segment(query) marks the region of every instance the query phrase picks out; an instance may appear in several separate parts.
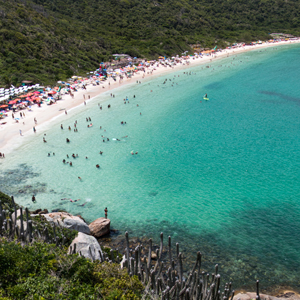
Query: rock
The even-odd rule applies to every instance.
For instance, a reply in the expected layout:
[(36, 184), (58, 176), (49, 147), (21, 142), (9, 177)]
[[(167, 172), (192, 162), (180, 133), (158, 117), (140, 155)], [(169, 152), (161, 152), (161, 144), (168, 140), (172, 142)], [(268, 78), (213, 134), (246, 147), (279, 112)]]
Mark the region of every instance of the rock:
[[(11, 218), (14, 223), (15, 220), (15, 213), (14, 211), (11, 215)], [(20, 215), (20, 209), (18, 209), (17, 211), (16, 209), (17, 219)], [(24, 211), (23, 214), (24, 216)]]
[[(19, 231), (21, 228), (21, 221), (19, 218), (16, 222), (17, 227), (18, 225)], [(24, 233), (27, 229), (27, 222), (23, 220), (23, 225)]]
[[(264, 300), (283, 300), (287, 299), (294, 300), (300, 300), (300, 296), (297, 294), (291, 291), (285, 291), (285, 292), (276, 296), (276, 297), (264, 294), (260, 294), (260, 298)], [(246, 293), (240, 293), (234, 296), (233, 300), (239, 300), (237, 299), (243, 300), (247, 300), (256, 299), (256, 293), (252, 292), (248, 292)]]
[[(75, 242), (76, 244), (76, 253), (82, 253), (80, 254), (86, 258), (88, 258), (94, 260), (101, 260), (101, 258), (99, 252), (100, 251), (103, 258), (102, 250), (98, 242), (95, 237), (82, 233), (83, 232), (78, 232), (78, 236), (74, 239), (69, 247), (68, 253), (70, 254), (71, 250), (71, 246), (73, 251), (74, 247)], [(92, 251), (89, 251), (89, 247), (90, 249)]]
[(90, 234), (90, 230), (89, 227), (81, 218), (77, 217), (65, 212), (55, 212), (57, 213), (53, 213), (43, 214), (47, 221), (51, 222), (66, 228), (76, 230), (83, 233)]
[(76, 215), (76, 216), (83, 220), (86, 224), (87, 223), (83, 217), (79, 214)]
[(47, 214), (49, 212), (47, 211), (49, 210), (45, 209), (37, 213), (40, 214)]
[(31, 212), (31, 214), (35, 214), (33, 215), (37, 214), (43, 210), (40, 209), (36, 209), (36, 210)]
[(157, 258), (157, 256), (155, 252), (153, 250), (151, 253), (151, 259), (156, 260)]
[(110, 233), (110, 220), (106, 218), (101, 217), (92, 222), (89, 226), (90, 231), (93, 236), (97, 238), (98, 238), (109, 233)]

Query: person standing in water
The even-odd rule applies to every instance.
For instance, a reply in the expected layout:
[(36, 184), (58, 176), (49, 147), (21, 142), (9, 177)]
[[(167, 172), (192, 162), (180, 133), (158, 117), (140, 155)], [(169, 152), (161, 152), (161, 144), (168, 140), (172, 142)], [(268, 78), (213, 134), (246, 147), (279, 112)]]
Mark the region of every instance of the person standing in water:
[(105, 218), (107, 219), (107, 215), (108, 211), (107, 206), (104, 210), (105, 214)]

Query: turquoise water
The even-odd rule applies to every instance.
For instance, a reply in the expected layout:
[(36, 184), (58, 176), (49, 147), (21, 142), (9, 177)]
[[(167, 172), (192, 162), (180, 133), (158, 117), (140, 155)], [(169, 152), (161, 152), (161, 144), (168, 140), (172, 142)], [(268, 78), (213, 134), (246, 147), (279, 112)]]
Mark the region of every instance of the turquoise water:
[[(199, 249), (204, 255), (204, 270), (212, 271), (214, 264), (218, 263), (221, 275), (227, 280), (232, 280), (235, 288), (254, 288), (256, 279), (260, 279), (263, 288), (267, 290), (279, 286), (289, 286), (299, 291), (300, 253), (299, 249), (300, 213), (299, 197), (300, 193), (300, 88), (298, 83), (300, 76), (300, 46), (283, 46), (250, 52), (210, 63), (210, 68), (199, 66), (114, 90), (115, 98), (111, 98), (109, 92), (94, 99), (85, 107), (71, 111), (53, 121), (47, 128), (39, 129), (37, 135), (1, 161), (0, 182), (1, 190), (15, 196), (17, 202), (30, 208), (65, 209), (71, 213), (80, 214), (89, 221), (104, 215), (104, 208), (108, 206), (108, 214), (114, 228), (120, 230), (121, 235), (127, 229), (131, 236), (158, 238), (161, 231), (180, 243), (188, 264)], [(87, 129), (86, 117), (90, 117), (94, 126)], [(32, 193), (36, 194), (37, 204), (30, 203)], [(75, 204), (61, 198), (81, 199)], [(72, 167), (62, 163), (63, 158), (73, 163)], [(204, 93), (208, 93), (209, 101), (201, 101)], [(73, 131), (75, 119), (77, 123), (78, 132)], [(124, 104), (123, 100), (127, 95), (130, 103)], [(102, 135), (111, 139), (103, 143)], [(47, 144), (41, 141), (45, 133)], [(103, 101), (101, 111), (98, 105), (99, 101)], [(73, 160), (72, 153), (79, 155)], [(132, 150), (139, 154), (131, 155)]]

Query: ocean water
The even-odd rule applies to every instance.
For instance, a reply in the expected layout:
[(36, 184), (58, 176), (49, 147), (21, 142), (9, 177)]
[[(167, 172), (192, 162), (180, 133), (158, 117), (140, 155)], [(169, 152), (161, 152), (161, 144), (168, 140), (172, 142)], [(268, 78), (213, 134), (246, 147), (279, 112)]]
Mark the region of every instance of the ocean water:
[[(133, 236), (158, 239), (160, 231), (166, 236), (171, 235), (174, 242), (179, 242), (187, 267), (199, 250), (203, 253), (203, 269), (211, 273), (215, 264), (219, 263), (219, 271), (224, 281), (232, 281), (234, 287), (255, 290), (255, 280), (260, 279), (263, 290), (272, 291), (286, 286), (300, 291), (299, 275), (300, 265), (300, 88), (300, 47), (295, 45), (263, 49), (233, 56), (204, 65), (145, 80), (140, 84), (136, 82), (94, 98), (86, 106), (75, 109), (48, 124), (36, 129), (38, 133), (0, 162), (0, 186), (2, 191), (14, 196), (17, 202), (30, 208), (64, 209), (73, 214), (81, 214), (88, 222), (104, 215), (104, 208), (108, 206), (108, 216), (112, 222), (112, 227), (122, 234), (127, 230)], [(32, 194), (36, 194), (37, 204), (31, 202)], [(204, 93), (208, 93), (209, 101), (202, 100)], [(75, 119), (77, 123), (78, 132), (73, 132)], [(78, 154), (78, 158), (71, 158), (72, 153)], [(74, 164), (63, 164), (63, 159)], [(123, 103), (127, 95), (129, 102)], [(99, 110), (100, 101), (104, 109)], [(115, 94), (115, 98), (110, 97), (111, 92)], [(139, 153), (132, 156), (131, 151)], [(92, 121), (93, 127), (87, 127)]]

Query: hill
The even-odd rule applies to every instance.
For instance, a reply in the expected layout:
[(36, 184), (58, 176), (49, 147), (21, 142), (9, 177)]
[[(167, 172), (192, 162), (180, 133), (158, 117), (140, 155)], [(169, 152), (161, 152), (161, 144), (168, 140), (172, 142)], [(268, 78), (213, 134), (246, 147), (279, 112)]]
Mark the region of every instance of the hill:
[(215, 46), (224, 47), (227, 42), (235, 42), (267, 39), (270, 32), (278, 32), (289, 33), (296, 35), (300, 34), (300, 25), (298, 15), (300, 0), (279, 0), (275, 1), (267, 0), (230, 0), (226, 1), (216, 0), (109, 0), (16, 0), (12, 1), (0, 0), (0, 85), (18, 84), (23, 80), (33, 80), (45, 84), (53, 83), (59, 80), (65, 79), (75, 74), (83, 74), (98, 67), (100, 62), (110, 60), (113, 53), (126, 53), (137, 57), (154, 58), (160, 55), (170, 56), (191, 49), (189, 45), (199, 43), (203, 48)]

